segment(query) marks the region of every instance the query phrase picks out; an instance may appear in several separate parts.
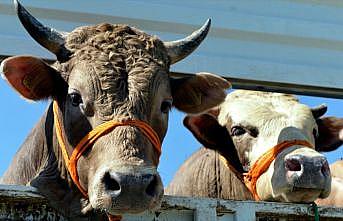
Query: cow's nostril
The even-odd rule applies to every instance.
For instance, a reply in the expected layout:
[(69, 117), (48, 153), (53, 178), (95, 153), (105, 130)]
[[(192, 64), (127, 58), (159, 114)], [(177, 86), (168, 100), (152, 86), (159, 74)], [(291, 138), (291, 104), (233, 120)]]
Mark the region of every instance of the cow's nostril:
[(120, 185), (116, 179), (112, 177), (110, 173), (108, 172), (106, 172), (103, 178), (103, 182), (105, 186), (105, 189), (111, 191), (119, 191), (121, 189)]
[(154, 175), (154, 177), (147, 187), (146, 190), (146, 194), (152, 197), (154, 197), (156, 195), (158, 183), (158, 179), (156, 175)]
[(286, 169), (288, 169), (290, 171), (300, 171), (301, 169), (301, 164), (298, 159), (292, 158), (287, 159), (285, 161), (285, 165)]

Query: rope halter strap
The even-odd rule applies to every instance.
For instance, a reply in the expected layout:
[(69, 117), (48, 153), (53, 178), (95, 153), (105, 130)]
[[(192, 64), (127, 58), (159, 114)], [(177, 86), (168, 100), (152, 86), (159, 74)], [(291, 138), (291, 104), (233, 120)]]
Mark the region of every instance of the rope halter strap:
[(79, 179), (77, 168), (77, 163), (82, 154), (95, 143), (97, 139), (106, 134), (107, 134), (119, 126), (133, 126), (139, 128), (142, 133), (149, 139), (159, 156), (161, 155), (161, 143), (159, 138), (157, 134), (146, 122), (138, 120), (127, 120), (120, 122), (113, 120), (108, 121), (96, 127), (82, 138), (80, 142), (76, 146), (71, 154), (70, 159), (67, 150), (66, 143), (64, 139), (61, 122), (59, 116), (58, 108), (58, 104), (55, 99), (53, 103), (54, 123), (56, 132), (59, 145), (60, 145), (62, 153), (66, 166), (73, 181), (83, 195), (88, 199), (88, 194), (86, 190), (81, 186)]
[(247, 173), (242, 174), (237, 172), (234, 168), (224, 157), (220, 157), (220, 158), (228, 168), (232, 169), (232, 170), (236, 175), (236, 176), (242, 180), (248, 189), (252, 194), (257, 202), (258, 200), (259, 202), (260, 198), (257, 192), (256, 186), (258, 178), (265, 172), (267, 171), (270, 166), (270, 165), (275, 159), (279, 153), (288, 148), (295, 145), (301, 145), (306, 147), (313, 148), (312, 144), (305, 140), (287, 140), (289, 141), (284, 141), (278, 144), (270, 149), (257, 159), (256, 161)]

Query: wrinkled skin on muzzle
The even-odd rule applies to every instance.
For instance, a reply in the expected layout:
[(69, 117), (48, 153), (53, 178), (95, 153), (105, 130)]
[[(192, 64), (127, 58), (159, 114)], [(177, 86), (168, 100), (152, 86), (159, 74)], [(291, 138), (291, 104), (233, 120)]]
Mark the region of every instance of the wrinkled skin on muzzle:
[(152, 209), (158, 207), (160, 204), (161, 199), (163, 195), (163, 186), (160, 177), (154, 168), (144, 170), (141, 168), (137, 169), (133, 168), (129, 171), (117, 172), (105, 167), (98, 170), (98, 172), (92, 181), (89, 187), (90, 201), (91, 204), (94, 209), (104, 210), (111, 214), (119, 214), (123, 211), (131, 213), (137, 213), (142, 212), (143, 209)]

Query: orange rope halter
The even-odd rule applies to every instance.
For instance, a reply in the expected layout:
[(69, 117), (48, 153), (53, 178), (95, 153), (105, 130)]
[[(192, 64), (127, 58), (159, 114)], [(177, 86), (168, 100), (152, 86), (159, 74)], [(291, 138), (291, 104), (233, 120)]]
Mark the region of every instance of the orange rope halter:
[[(88, 198), (87, 191), (81, 186), (77, 170), (77, 163), (79, 159), (86, 150), (94, 144), (97, 139), (113, 130), (115, 128), (119, 126), (133, 126), (138, 127), (143, 134), (148, 138), (157, 152), (159, 157), (161, 154), (161, 143), (159, 138), (157, 134), (148, 124), (143, 121), (137, 120), (127, 120), (120, 122), (113, 120), (108, 121), (98, 126), (84, 136), (74, 149), (72, 153), (70, 159), (67, 150), (66, 143), (64, 139), (62, 128), (59, 118), (58, 109), (58, 104), (56, 100), (54, 100), (53, 105), (54, 121), (58, 142), (61, 148), (62, 154), (67, 168), (74, 183), (78, 188), (83, 195)], [(116, 216), (108, 215), (110, 220), (121, 220), (119, 219), (115, 219)]]
[(109, 221), (121, 221), (122, 220), (122, 216), (120, 215), (113, 215), (107, 214)]
[[(242, 174), (238, 173), (235, 169), (233, 170), (232, 170), (244, 183), (249, 190), (253, 195), (256, 201), (259, 201), (260, 199), (257, 192), (256, 185), (258, 179), (263, 173), (267, 171), (270, 165), (280, 152), (289, 147), (296, 145), (300, 145), (312, 148), (314, 146), (307, 141), (305, 140), (292, 140), (290, 141), (284, 141), (278, 144), (272, 148), (270, 149), (257, 159), (257, 160), (253, 165), (248, 172), (243, 174), (243, 180), (242, 178)], [(233, 168), (233, 166), (223, 157), (220, 158), (228, 168)]]

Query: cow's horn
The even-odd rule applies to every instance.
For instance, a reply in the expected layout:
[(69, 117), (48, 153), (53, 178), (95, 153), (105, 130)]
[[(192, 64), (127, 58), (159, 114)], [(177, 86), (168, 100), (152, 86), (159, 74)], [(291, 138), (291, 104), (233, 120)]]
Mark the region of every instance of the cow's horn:
[(201, 43), (207, 35), (209, 31), (211, 23), (211, 19), (208, 19), (204, 25), (201, 28), (194, 32), (190, 35), (183, 39), (178, 40), (169, 42), (164, 42), (165, 47), (167, 48), (168, 54), (171, 60), (171, 64), (173, 64), (181, 60), (193, 52)]
[(42, 24), (35, 18), (16, 0), (14, 0), (14, 4), (16, 11), (18, 17), (24, 27), (33, 38), (41, 45), (56, 55), (58, 60), (66, 60), (69, 54), (68, 50), (64, 47), (65, 41), (65, 37), (64, 37), (67, 33), (58, 31), (49, 27), (47, 27)]

